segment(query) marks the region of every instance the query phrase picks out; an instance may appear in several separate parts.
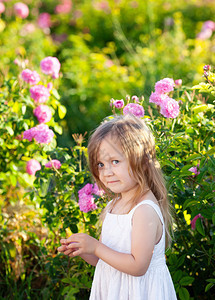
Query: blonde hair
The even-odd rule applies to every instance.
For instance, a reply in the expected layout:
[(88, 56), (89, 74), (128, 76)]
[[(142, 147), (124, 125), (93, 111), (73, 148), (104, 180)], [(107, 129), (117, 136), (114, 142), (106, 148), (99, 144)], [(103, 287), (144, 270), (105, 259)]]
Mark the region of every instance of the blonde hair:
[[(116, 141), (120, 142), (123, 152), (127, 159), (134, 177), (138, 184), (138, 189), (134, 196), (130, 201), (131, 205), (131, 209), (136, 205), (138, 200), (149, 190), (151, 190), (155, 196), (158, 202), (164, 218), (166, 233), (166, 245), (171, 239), (169, 231), (171, 222), (171, 217), (169, 204), (163, 175), (158, 161), (156, 157), (155, 144), (154, 138), (151, 132), (143, 120), (131, 115), (127, 115), (125, 116), (115, 116), (109, 120), (102, 123), (94, 132), (89, 139), (88, 148), (89, 166), (93, 176), (95, 179), (99, 187), (103, 189), (110, 198), (113, 197), (116, 199), (121, 196), (114, 194), (99, 180), (98, 163), (98, 153), (100, 145), (104, 138), (110, 135), (116, 139)], [(111, 211), (116, 201), (112, 201), (108, 207)], [(107, 208), (102, 212), (103, 217), (106, 214)]]

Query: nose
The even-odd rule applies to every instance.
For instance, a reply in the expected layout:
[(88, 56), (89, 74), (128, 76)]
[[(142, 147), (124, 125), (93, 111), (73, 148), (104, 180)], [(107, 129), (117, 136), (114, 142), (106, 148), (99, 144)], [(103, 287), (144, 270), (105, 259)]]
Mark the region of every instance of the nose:
[(103, 173), (104, 176), (109, 176), (113, 175), (113, 171), (111, 165), (107, 164), (109, 165), (104, 166)]

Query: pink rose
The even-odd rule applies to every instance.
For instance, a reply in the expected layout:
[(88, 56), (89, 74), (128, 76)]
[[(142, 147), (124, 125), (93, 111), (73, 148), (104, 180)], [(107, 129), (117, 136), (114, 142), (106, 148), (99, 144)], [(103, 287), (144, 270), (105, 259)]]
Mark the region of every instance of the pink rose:
[(155, 91), (156, 93), (160, 93), (161, 94), (170, 92), (174, 90), (174, 88), (175, 84), (173, 79), (169, 78), (165, 78), (161, 80), (157, 82), (156, 81), (155, 87)]
[(49, 128), (48, 126), (44, 124), (40, 124), (35, 127), (32, 127), (32, 128), (25, 131), (24, 131), (23, 135), (23, 139), (28, 139), (26, 140), (32, 141), (33, 137), (38, 143), (43, 144), (41, 143), (49, 144), (52, 140), (54, 136), (54, 132), (50, 129)]
[(14, 4), (14, 10), (16, 15), (23, 19), (27, 18), (27, 17), (29, 14), (29, 10), (27, 5), (23, 3), (19, 2), (18, 2)]
[(50, 82), (47, 84), (47, 88), (50, 92), (52, 90), (53, 86), (52, 82)]
[(52, 160), (45, 164), (46, 169), (47, 168), (51, 168), (60, 169), (61, 165), (60, 161), (55, 159), (53, 160)]
[(40, 77), (38, 73), (36, 71), (32, 71), (28, 69), (26, 69), (22, 71), (21, 76), (23, 80), (31, 85), (35, 85), (40, 81)]
[(143, 117), (145, 112), (144, 111), (143, 107), (140, 105), (136, 103), (130, 103), (128, 104), (124, 107), (123, 112), (124, 115), (131, 114), (135, 115), (137, 117)]
[(37, 22), (40, 28), (50, 28), (51, 26), (51, 18), (49, 13), (44, 13), (46, 12), (42, 13), (41, 13), (38, 18)]
[(176, 118), (178, 116), (179, 112), (179, 105), (177, 101), (171, 98), (167, 97), (162, 104), (161, 107), (160, 113), (165, 117), (168, 118)]
[(28, 161), (26, 167), (26, 172), (31, 175), (35, 175), (36, 171), (40, 170), (41, 169), (41, 165), (40, 164), (37, 160), (33, 159), (32, 159)]
[(4, 12), (5, 10), (5, 6), (1, 1), (0, 3), (0, 14)]
[(40, 65), (42, 72), (48, 75), (50, 75), (54, 78), (58, 78), (59, 77), (59, 73), (61, 65), (59, 61), (56, 57), (50, 57), (50, 56), (45, 58), (41, 61)]
[(202, 30), (206, 30), (209, 29), (213, 31), (215, 31), (215, 22), (214, 22), (210, 20), (209, 20), (207, 21), (206, 21), (203, 23)]
[(178, 79), (176, 81), (175, 79), (175, 84), (178, 88), (179, 87), (182, 85), (182, 79)]
[(124, 102), (122, 98), (121, 100), (115, 100), (113, 103), (113, 104), (115, 107), (120, 109), (121, 108), (124, 106)]
[(34, 114), (37, 118), (40, 124), (41, 123), (46, 123), (50, 121), (52, 116), (52, 113), (50, 109), (47, 105), (40, 105), (36, 107), (33, 112)]
[(201, 174), (200, 173), (197, 168), (198, 167), (192, 167), (189, 169), (187, 170), (195, 174), (194, 176)]
[(198, 218), (202, 218), (203, 219), (202, 215), (200, 214), (196, 215), (191, 221), (191, 227), (194, 231), (196, 227), (196, 222)]
[(72, 8), (72, 1), (70, 0), (61, 0), (61, 4), (57, 5), (55, 8), (55, 13), (60, 14), (65, 14), (70, 12)]
[(35, 100), (36, 103), (43, 103), (47, 101), (50, 95), (49, 91), (45, 86), (41, 85), (37, 85), (33, 86), (30, 90), (31, 97)]
[(167, 95), (165, 94), (161, 94), (156, 92), (152, 92), (149, 99), (149, 102), (154, 103), (157, 105), (162, 105), (162, 104), (167, 97)]
[(132, 99), (134, 103), (139, 103), (139, 98), (135, 95), (131, 97), (133, 98), (130, 99)]
[(96, 183), (94, 185), (87, 183), (83, 188), (78, 191), (79, 199), (79, 206), (80, 210), (87, 213), (88, 212), (96, 209), (97, 207), (95, 203), (94, 202), (95, 199), (92, 194), (99, 195), (97, 196), (102, 196), (104, 193), (104, 191), (99, 189)]

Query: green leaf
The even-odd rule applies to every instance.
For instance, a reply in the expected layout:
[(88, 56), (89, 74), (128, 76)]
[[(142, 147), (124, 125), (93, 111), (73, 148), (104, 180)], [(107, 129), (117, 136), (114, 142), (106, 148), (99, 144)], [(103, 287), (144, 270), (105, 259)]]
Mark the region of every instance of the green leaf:
[(187, 289), (183, 287), (181, 287), (179, 291), (179, 296), (181, 300), (189, 300), (190, 298), (190, 297), (189, 293)]
[(215, 147), (213, 147), (208, 151), (206, 153), (207, 155), (211, 155), (215, 153)]
[(5, 127), (5, 128), (11, 136), (15, 133), (14, 132), (12, 128), (8, 126)]
[(186, 157), (186, 161), (194, 160), (199, 159), (203, 158), (202, 157), (202, 155), (200, 154), (193, 154), (187, 158)]
[(60, 96), (57, 90), (56, 89), (52, 89), (52, 93), (54, 97), (58, 100), (60, 99)]
[(214, 285), (214, 283), (211, 283), (207, 284), (206, 289), (205, 287), (205, 292), (208, 292)]
[(203, 225), (201, 217), (200, 219), (199, 217), (196, 221), (196, 228), (199, 233), (203, 236), (205, 236), (205, 231)]
[(212, 217), (212, 221), (215, 226), (215, 212)]
[(65, 116), (67, 111), (65, 106), (61, 105), (58, 107), (58, 114), (60, 119), (63, 119)]
[(194, 279), (195, 278), (188, 276), (184, 276), (186, 277), (181, 278), (180, 283), (181, 285), (185, 286), (193, 283)]
[(185, 190), (184, 186), (182, 182), (183, 181), (179, 179), (175, 179), (177, 180), (175, 181), (177, 186), (180, 190), (184, 192)]

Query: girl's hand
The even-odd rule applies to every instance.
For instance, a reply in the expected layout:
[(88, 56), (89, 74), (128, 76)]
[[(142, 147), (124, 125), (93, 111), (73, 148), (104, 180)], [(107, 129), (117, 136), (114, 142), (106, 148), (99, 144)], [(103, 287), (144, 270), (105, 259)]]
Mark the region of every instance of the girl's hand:
[(95, 254), (96, 249), (99, 243), (99, 241), (92, 237), (86, 234), (82, 233), (72, 234), (68, 239), (63, 239), (60, 241), (62, 244), (62, 246), (58, 248), (58, 251), (62, 252), (67, 255), (72, 256), (76, 256), (84, 254)]

